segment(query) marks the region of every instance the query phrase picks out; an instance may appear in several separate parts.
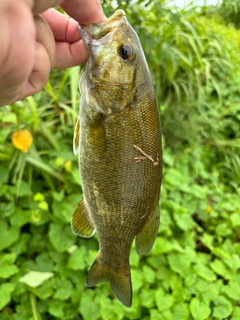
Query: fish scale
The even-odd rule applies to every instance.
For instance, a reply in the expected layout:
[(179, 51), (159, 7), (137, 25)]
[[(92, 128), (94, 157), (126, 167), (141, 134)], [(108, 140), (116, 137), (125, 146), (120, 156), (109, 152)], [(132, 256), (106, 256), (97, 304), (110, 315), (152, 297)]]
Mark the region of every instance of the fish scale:
[[(99, 25), (94, 25), (80, 28), (83, 40), (90, 54), (87, 64), (81, 75), (80, 82), (81, 98), (79, 119), (75, 130), (74, 147), (75, 153), (79, 153), (79, 164), (83, 194), (83, 198), (79, 203), (72, 217), (72, 231), (80, 236), (91, 237), (96, 230), (99, 242), (99, 253), (88, 274), (87, 285), (92, 286), (102, 282), (109, 282), (112, 289), (117, 298), (125, 305), (130, 307), (132, 302), (132, 292), (129, 259), (132, 242), (136, 238), (136, 249), (139, 254), (147, 254), (151, 248), (157, 235), (159, 223), (159, 198), (162, 174), (162, 159), (160, 119), (150, 74), (138, 37), (129, 24), (122, 10), (118, 10), (114, 15)], [(122, 50), (127, 55), (121, 57)]]

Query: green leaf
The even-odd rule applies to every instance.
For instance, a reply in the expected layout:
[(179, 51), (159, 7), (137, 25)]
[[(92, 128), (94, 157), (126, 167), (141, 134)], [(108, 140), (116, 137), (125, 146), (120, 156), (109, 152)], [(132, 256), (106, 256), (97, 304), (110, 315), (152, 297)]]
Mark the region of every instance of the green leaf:
[(192, 315), (195, 320), (201, 320), (208, 319), (209, 316), (211, 312), (211, 310), (208, 304), (205, 303), (200, 301), (198, 298), (192, 298), (190, 304), (190, 311)]
[(30, 183), (28, 183), (23, 180), (22, 179), (19, 190), (18, 191), (18, 197), (22, 197), (29, 196), (32, 194), (31, 186), (28, 184)]
[(154, 283), (156, 278), (156, 273), (153, 269), (146, 265), (145, 264), (142, 268), (142, 270), (144, 274), (144, 278), (146, 283)]
[(229, 271), (227, 269), (225, 265), (221, 260), (217, 259), (214, 260), (214, 261), (210, 263), (210, 266), (214, 272), (215, 271), (218, 274), (222, 276), (226, 279), (231, 279), (231, 275)]
[(66, 251), (67, 250), (73, 245), (76, 240), (76, 236), (72, 233), (70, 226), (71, 225), (64, 226), (52, 223), (50, 225), (49, 237), (51, 242), (55, 249), (56, 249), (60, 252)]
[(31, 211), (29, 210), (24, 210), (19, 207), (16, 207), (14, 213), (15, 214), (11, 216), (10, 220), (12, 225), (17, 227), (21, 227), (28, 223), (30, 220), (31, 222)]
[(14, 290), (15, 286), (15, 284), (11, 283), (5, 283), (1, 285), (0, 286), (0, 311), (4, 307), (10, 302), (11, 298), (11, 294)]
[(19, 229), (15, 227), (8, 227), (7, 223), (5, 221), (1, 220), (0, 221), (0, 231), (1, 229), (0, 236), (0, 251), (4, 249), (9, 247), (18, 240), (20, 235), (19, 233)]
[(29, 271), (28, 273), (20, 278), (19, 281), (26, 284), (31, 287), (34, 288), (39, 286), (47, 280), (53, 277), (54, 273), (48, 272), (47, 272)]
[(140, 293), (141, 305), (149, 309), (153, 307), (154, 307), (154, 291), (152, 289), (144, 288), (143, 288)]
[(182, 230), (185, 231), (191, 230), (193, 228), (194, 224), (192, 218), (187, 211), (185, 214), (184, 212), (182, 213), (177, 212), (175, 213), (174, 214), (174, 218), (178, 227)]
[(173, 168), (170, 168), (166, 173), (164, 178), (165, 182), (175, 187), (186, 183), (186, 177), (179, 171)]
[(211, 269), (201, 264), (199, 264), (195, 266), (194, 269), (199, 276), (204, 279), (210, 282), (212, 282), (216, 280), (216, 276)]
[(189, 318), (189, 308), (187, 303), (178, 303), (180, 304), (175, 304), (173, 308), (172, 316), (172, 320), (188, 320)]
[(186, 276), (189, 272), (190, 265), (191, 263), (188, 256), (183, 254), (177, 253), (173, 254), (169, 254), (168, 257), (169, 264), (171, 269), (176, 272), (183, 276)]
[(132, 284), (133, 288), (133, 292), (137, 292), (143, 285), (144, 281), (143, 275), (141, 271), (134, 269), (131, 270)]
[(76, 204), (74, 204), (66, 202), (68, 200), (66, 197), (65, 200), (63, 202), (55, 201), (53, 203), (53, 212), (56, 217), (60, 218), (63, 222), (68, 223), (71, 221), (71, 218), (76, 206)]
[(156, 239), (153, 247), (151, 251), (152, 255), (159, 255), (159, 254), (171, 251), (173, 247), (172, 243), (165, 238), (163, 237), (157, 237), (157, 239)]
[(231, 314), (232, 310), (232, 306), (230, 302), (225, 298), (223, 296), (219, 296), (214, 302), (214, 306), (215, 305), (213, 309), (213, 317), (219, 318), (222, 319), (226, 318)]
[(240, 288), (239, 283), (238, 283), (234, 281), (229, 281), (228, 285), (223, 286), (222, 290), (221, 291), (227, 295), (230, 298), (237, 301), (240, 301)]
[(68, 268), (75, 270), (84, 270), (86, 266), (85, 259), (86, 252), (86, 248), (83, 246), (81, 246), (81, 247), (73, 251), (70, 257), (69, 256), (68, 265), (67, 263)]
[(64, 306), (62, 301), (61, 300), (53, 299), (54, 300), (50, 300), (49, 304), (49, 308), (48, 309), (50, 314), (59, 319), (63, 319), (64, 315)]
[(2, 278), (6, 279), (17, 273), (18, 273), (19, 270), (17, 266), (13, 265), (10, 265), (10, 264), (3, 261), (0, 261), (0, 278)]
[(239, 320), (240, 318), (240, 306), (235, 306), (237, 307), (233, 307), (232, 316), (231, 315), (231, 320)]
[(151, 308), (150, 311), (150, 320), (159, 320), (159, 311), (155, 309)]
[(235, 228), (240, 226), (240, 213), (234, 213), (230, 215), (230, 219), (232, 224), (232, 227)]
[(68, 280), (66, 279), (62, 279), (64, 280), (58, 281), (57, 286), (56, 293), (55, 291), (54, 298), (56, 299), (63, 300), (67, 300), (71, 295), (73, 291), (73, 287), (72, 283)]
[(159, 310), (160, 311), (162, 312), (163, 310), (170, 309), (173, 304), (174, 300), (173, 296), (170, 294), (165, 294), (164, 290), (161, 288), (160, 288), (156, 290), (155, 294), (155, 298), (156, 304)]
[(92, 294), (90, 290), (87, 290), (84, 295), (83, 294), (80, 303), (79, 310), (83, 317), (83, 319), (88, 319), (95, 320), (99, 319), (99, 312), (100, 306), (98, 302), (94, 301), (93, 296), (93, 292)]
[(55, 285), (54, 280), (53, 282), (51, 277), (50, 279), (44, 282), (39, 286), (31, 289), (36, 296), (43, 300), (47, 299), (48, 298), (53, 296), (54, 289)]

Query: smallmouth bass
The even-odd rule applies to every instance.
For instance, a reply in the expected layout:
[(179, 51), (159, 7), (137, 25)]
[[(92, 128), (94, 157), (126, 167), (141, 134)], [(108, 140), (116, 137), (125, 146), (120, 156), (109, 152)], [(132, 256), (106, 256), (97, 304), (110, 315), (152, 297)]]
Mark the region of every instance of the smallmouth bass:
[(79, 164), (83, 195), (82, 199), (76, 208), (72, 218), (72, 229), (75, 234), (84, 237), (90, 237), (96, 232), (98, 236), (100, 251), (89, 272), (87, 280), (87, 286), (91, 287), (103, 282), (109, 282), (112, 290), (117, 298), (126, 306), (130, 307), (132, 303), (132, 290), (129, 258), (131, 246), (134, 238), (138, 254), (147, 254), (151, 248), (157, 235), (159, 224), (159, 198), (162, 175), (162, 155), (160, 119), (151, 78), (146, 60), (139, 40), (137, 35), (128, 22), (123, 10), (118, 10), (114, 15), (102, 23), (88, 26), (80, 26), (82, 38), (90, 54), (87, 64), (81, 74), (80, 81), (81, 100), (79, 118), (76, 125), (74, 135), (74, 152), (79, 155)]

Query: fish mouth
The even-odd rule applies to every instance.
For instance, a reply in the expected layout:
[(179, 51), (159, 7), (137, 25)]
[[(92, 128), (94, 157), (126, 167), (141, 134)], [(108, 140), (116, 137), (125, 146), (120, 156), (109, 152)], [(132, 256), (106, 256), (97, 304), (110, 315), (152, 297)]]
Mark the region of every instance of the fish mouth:
[(126, 16), (124, 11), (122, 10), (117, 10), (113, 15), (101, 23), (88, 25), (89, 26), (79, 24), (79, 28), (82, 39), (89, 52), (91, 51), (91, 46), (103, 45), (110, 42), (113, 36), (114, 30), (123, 24), (128, 22), (127, 21)]

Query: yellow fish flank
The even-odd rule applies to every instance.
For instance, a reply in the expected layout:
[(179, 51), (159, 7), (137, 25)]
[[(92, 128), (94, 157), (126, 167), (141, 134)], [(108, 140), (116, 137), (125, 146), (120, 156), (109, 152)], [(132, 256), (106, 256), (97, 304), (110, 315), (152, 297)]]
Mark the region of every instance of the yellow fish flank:
[(118, 10), (114, 15), (99, 25), (80, 26), (81, 35), (90, 55), (88, 62), (80, 77), (80, 85), (81, 97), (79, 118), (74, 132), (74, 152), (79, 154), (79, 164), (83, 195), (72, 217), (72, 229), (75, 234), (84, 237), (91, 237), (96, 231), (99, 241), (99, 253), (89, 272), (87, 280), (87, 286), (91, 287), (103, 282), (109, 282), (112, 290), (117, 298), (125, 305), (130, 307), (132, 303), (132, 290), (129, 257), (132, 243), (135, 238), (136, 249), (139, 254), (147, 254), (151, 248), (157, 235), (159, 224), (159, 200), (162, 172), (162, 156), (160, 120), (153, 87), (147, 63), (137, 35), (126, 19), (124, 11)]

